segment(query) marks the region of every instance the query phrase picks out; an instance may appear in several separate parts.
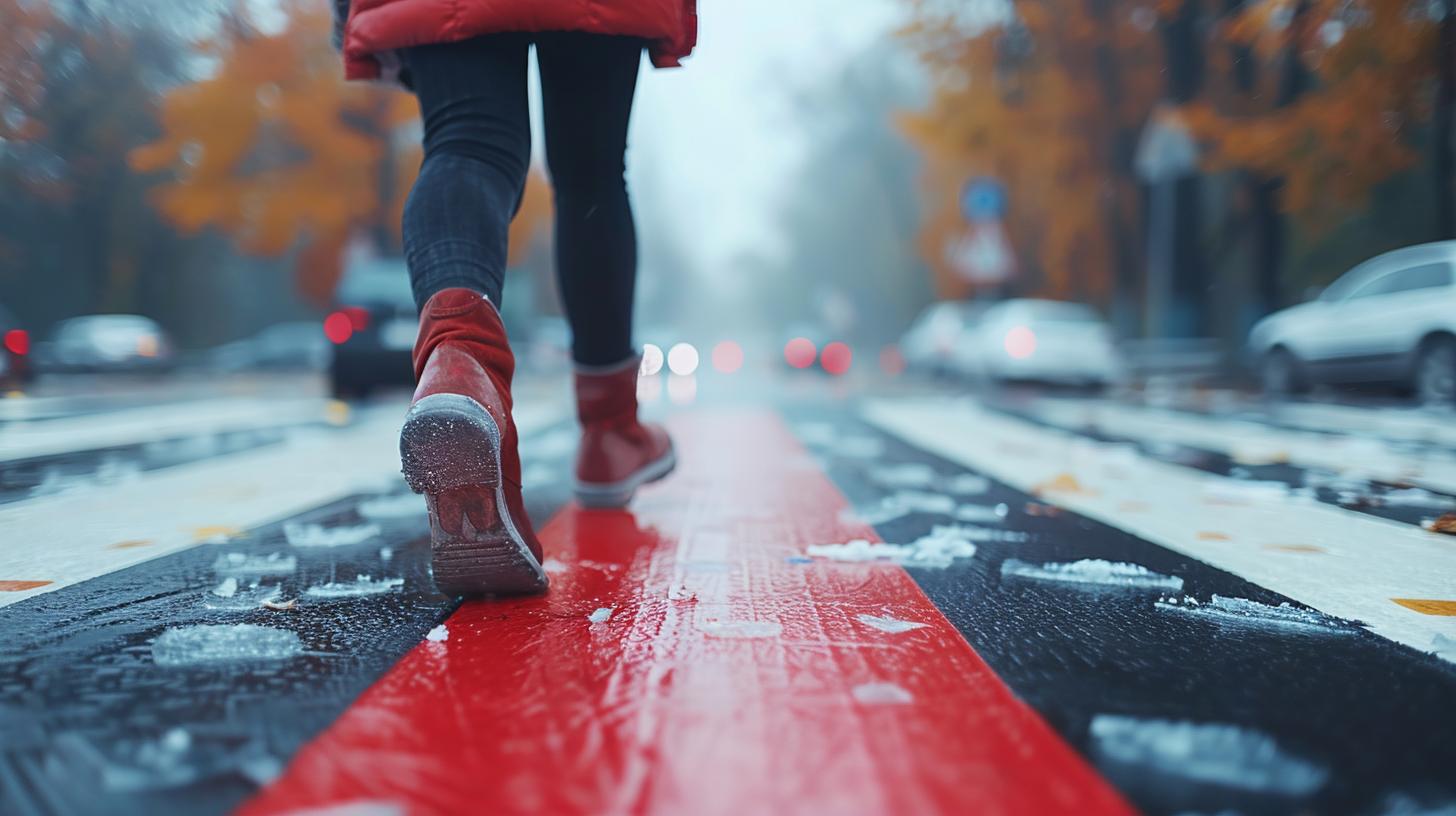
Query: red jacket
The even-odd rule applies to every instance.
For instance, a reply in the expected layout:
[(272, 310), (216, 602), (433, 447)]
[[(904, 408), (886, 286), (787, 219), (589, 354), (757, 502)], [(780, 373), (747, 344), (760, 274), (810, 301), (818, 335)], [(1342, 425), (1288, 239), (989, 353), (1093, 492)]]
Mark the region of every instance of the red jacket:
[(648, 40), (652, 61), (658, 67), (675, 66), (692, 51), (696, 40), (696, 0), (352, 0), (343, 36), (346, 76), (351, 79), (375, 79), (381, 77), (381, 62), (391, 62), (390, 52), (407, 46), (458, 41), (485, 34), (502, 32), (573, 31), (640, 37)]

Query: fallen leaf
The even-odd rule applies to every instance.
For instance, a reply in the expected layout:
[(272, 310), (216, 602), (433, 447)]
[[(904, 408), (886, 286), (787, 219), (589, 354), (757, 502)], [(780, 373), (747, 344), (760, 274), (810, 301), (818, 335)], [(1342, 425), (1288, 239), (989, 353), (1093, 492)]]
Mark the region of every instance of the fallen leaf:
[(1230, 536), (1221, 532), (1207, 531), (1202, 531), (1197, 534), (1197, 540), (1208, 541), (1227, 541), (1231, 540)]
[(1439, 517), (1424, 523), (1423, 525), (1428, 531), (1452, 535), (1456, 535), (1456, 513), (1446, 513)]
[(1270, 550), (1294, 553), (1323, 553), (1327, 551), (1324, 548), (1312, 545), (1298, 544), (1266, 544), (1262, 548)]
[(0, 591), (24, 591), (37, 588), (51, 584), (51, 581), (43, 580), (0, 580)]
[(1391, 598), (1392, 601), (1402, 606), (1422, 614), (1436, 616), (1456, 616), (1456, 600), (1421, 599)]
[(154, 543), (152, 540), (127, 540), (110, 545), (108, 549), (128, 549), (148, 546)]

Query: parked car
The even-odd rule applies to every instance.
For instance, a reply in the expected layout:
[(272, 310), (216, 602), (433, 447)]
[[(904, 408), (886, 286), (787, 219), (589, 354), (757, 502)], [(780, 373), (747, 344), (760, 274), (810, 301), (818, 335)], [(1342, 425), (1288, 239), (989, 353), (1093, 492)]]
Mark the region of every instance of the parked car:
[(31, 381), (34, 377), (34, 368), (32, 361), (30, 332), (4, 307), (0, 307), (0, 387), (11, 389), (19, 387)]
[(920, 314), (901, 339), (899, 348), (908, 369), (938, 375), (960, 373), (956, 358), (956, 352), (963, 339), (991, 305), (993, 301), (942, 301), (930, 305)]
[(364, 397), (380, 385), (412, 385), (413, 375), (411, 357), (419, 326), (405, 263), (402, 259), (375, 259), (355, 263), (347, 269), (336, 294), (337, 307), (324, 319), (324, 336), (331, 342), (333, 351), (329, 367), (331, 391), (338, 398)]
[(1346, 383), (1393, 384), (1411, 387), (1424, 401), (1449, 404), (1456, 400), (1456, 241), (1445, 241), (1402, 248), (1371, 258), (1345, 273), (1311, 301), (1271, 314), (1253, 327), (1247, 348), (1266, 392), (1279, 396), (1299, 392), (1316, 383)]
[(998, 382), (1024, 381), (1084, 386), (1108, 386), (1121, 381), (1125, 375), (1125, 367), (1114, 343), (1110, 329), (1094, 310), (1083, 304), (1049, 300), (1013, 299), (1000, 302), (986, 309), (972, 329), (964, 334), (953, 355), (955, 368), (979, 379)]
[(318, 323), (310, 321), (294, 321), (268, 326), (254, 336), (227, 343), (212, 350), (208, 356), (212, 368), (224, 371), (303, 369), (316, 371), (326, 368), (330, 359), (329, 342), (321, 331)]
[(54, 331), (49, 345), (48, 364), (53, 370), (83, 372), (134, 372), (167, 370), (175, 361), (175, 346), (160, 325), (152, 319), (137, 315), (117, 314), (80, 316), (62, 321)]

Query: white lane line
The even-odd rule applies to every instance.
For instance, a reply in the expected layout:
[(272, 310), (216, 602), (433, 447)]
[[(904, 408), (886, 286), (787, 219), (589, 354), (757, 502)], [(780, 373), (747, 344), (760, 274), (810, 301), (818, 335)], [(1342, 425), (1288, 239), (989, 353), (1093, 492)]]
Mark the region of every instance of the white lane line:
[(35, 423), (17, 422), (0, 426), (0, 462), (115, 446), (137, 444), (184, 436), (253, 429), (324, 420), (327, 403), (318, 399), (265, 400), (254, 398), (232, 398), (130, 409), (101, 414), (58, 419)]
[[(33, 499), (0, 507), (0, 607), (197, 545), (219, 531), (254, 529), (358, 492), (379, 491), (399, 477), (398, 430), (405, 411), (378, 411), (351, 428), (301, 433), (287, 447), (269, 448), (144, 474), (137, 480), (103, 490)], [(558, 406), (516, 406), (518, 431), (528, 435), (565, 419), (566, 411)]]
[(1226, 419), (1112, 403), (1059, 401), (1041, 401), (1029, 411), (1038, 418), (1058, 427), (1074, 430), (1090, 425), (1111, 435), (1139, 441), (1170, 442), (1226, 454), (1241, 464), (1262, 464), (1286, 461), (1301, 467), (1327, 469), (1351, 477), (1395, 483), (1408, 482), (1441, 492), (1456, 493), (1456, 458), (1446, 451), (1429, 449), (1421, 453), (1396, 449), (1383, 441), (1365, 436), (1333, 436), (1271, 427), (1250, 421)]
[(1434, 652), (1439, 637), (1456, 638), (1456, 617), (1422, 614), (1392, 601), (1396, 598), (1456, 602), (1456, 548), (1449, 537), (1297, 497), (1240, 499), (1229, 495), (1226, 485), (1238, 481), (1144, 458), (1123, 445), (1108, 445), (1010, 418), (962, 401), (922, 399), (871, 402), (864, 408), (865, 419), (908, 442), (1063, 507), (1227, 571), (1328, 614), (1362, 621), (1375, 633), (1424, 652)]
[(1447, 447), (1456, 447), (1456, 414), (1449, 410), (1389, 407), (1371, 408), (1326, 404), (1288, 403), (1271, 407), (1266, 413), (1271, 421), (1305, 428), (1342, 433), (1377, 436), (1394, 440), (1440, 444)]

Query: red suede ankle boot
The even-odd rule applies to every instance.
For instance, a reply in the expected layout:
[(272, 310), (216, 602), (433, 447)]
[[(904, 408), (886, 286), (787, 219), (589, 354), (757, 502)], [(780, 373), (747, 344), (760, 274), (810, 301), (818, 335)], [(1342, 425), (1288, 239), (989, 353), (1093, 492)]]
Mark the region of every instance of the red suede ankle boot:
[(639, 486), (666, 477), (675, 465), (674, 449), (665, 429), (656, 424), (638, 422), (636, 388), (640, 358), (634, 357), (621, 365), (603, 370), (578, 368), (575, 378), (578, 413), (583, 432), (577, 460), (575, 492), (580, 503), (588, 507), (621, 507), (628, 503)]
[(523, 505), (516, 429), (512, 420), (510, 387), (515, 363), (500, 316), (489, 300), (476, 291), (456, 287), (438, 292), (425, 304), (413, 357), (417, 386), (401, 435), (400, 445), (404, 476), (411, 489), (426, 496), (431, 530), (434, 583), (444, 594), (461, 595), (537, 593), (546, 590), (548, 581), (542, 566), (543, 554)]

